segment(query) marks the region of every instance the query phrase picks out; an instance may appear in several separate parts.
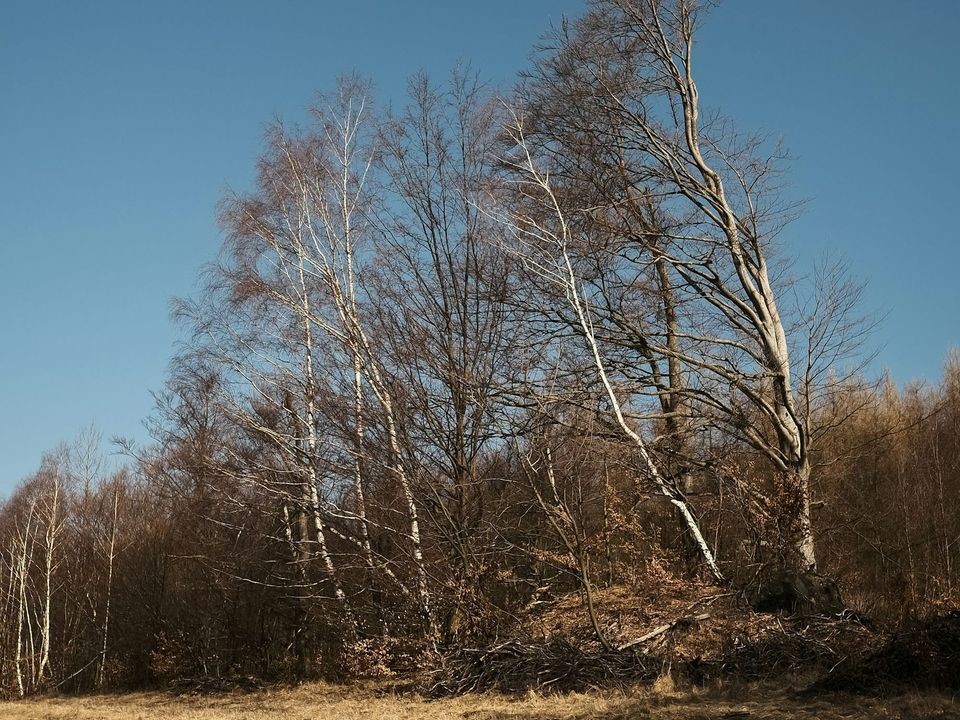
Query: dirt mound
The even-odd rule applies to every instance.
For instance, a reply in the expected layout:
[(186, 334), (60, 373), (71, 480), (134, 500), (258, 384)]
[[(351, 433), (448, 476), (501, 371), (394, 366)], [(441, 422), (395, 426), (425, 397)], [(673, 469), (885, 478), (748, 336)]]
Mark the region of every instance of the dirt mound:
[(837, 669), (813, 685), (809, 692), (838, 691), (873, 694), (887, 694), (909, 690), (930, 689), (960, 692), (960, 609), (946, 615), (928, 620), (896, 634), (873, 653)]

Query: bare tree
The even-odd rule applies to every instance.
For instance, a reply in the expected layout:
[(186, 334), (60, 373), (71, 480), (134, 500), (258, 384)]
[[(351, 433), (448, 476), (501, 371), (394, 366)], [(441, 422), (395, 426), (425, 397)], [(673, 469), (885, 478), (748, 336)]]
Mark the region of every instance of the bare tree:
[(676, 508), (686, 524), (709, 571), (718, 582), (725, 581), (693, 510), (679, 488), (665, 478), (655, 461), (648, 442), (624, 409), (624, 402), (614, 384), (595, 330), (593, 313), (584, 294), (582, 283), (571, 256), (572, 230), (560, 201), (551, 184), (549, 174), (539, 168), (527, 141), (522, 120), (514, 115), (514, 124), (509, 130), (519, 152), (512, 165), (519, 173), (517, 187), (522, 198), (533, 203), (533, 212), (525, 210), (523, 204), (503, 218), (515, 235), (520, 260), (536, 274), (547, 279), (560, 288), (576, 319), (579, 333), (586, 345), (595, 371), (600, 381), (617, 428), (634, 446), (641, 460), (645, 472), (658, 492)]
[(567, 196), (557, 203), (575, 223), (619, 229), (622, 239), (617, 252), (630, 251), (633, 266), (657, 268), (662, 288), (673, 288), (676, 300), (672, 331), (646, 334), (637, 328), (625, 328), (645, 351), (682, 367), (687, 379), (677, 390), (705, 426), (714, 425), (762, 455), (785, 479), (794, 494), (792, 554), (798, 567), (816, 568), (810, 493), (811, 431), (795, 378), (787, 323), (778, 298), (779, 268), (769, 260), (772, 241), (792, 211), (779, 200), (776, 176), (777, 147), (765, 154), (763, 139), (740, 137), (718, 116), (703, 117), (692, 55), (699, 8), (692, 0), (603, 0), (580, 21), (558, 32), (554, 49), (543, 56), (522, 91), (521, 101), (528, 110), (525, 144), (541, 166), (541, 177), (552, 171), (554, 194), (559, 187), (589, 188), (584, 201), (571, 208)]
[(50, 670), (51, 634), (51, 618), (53, 605), (54, 573), (59, 562), (58, 556), (60, 536), (63, 528), (63, 487), (62, 468), (52, 461), (46, 472), (41, 471), (45, 486), (41, 500), (44, 529), (43, 606), (40, 658), (37, 682), (41, 683)]
[[(231, 297), (257, 309), (269, 306), (281, 321), (273, 342), (272, 356), (254, 348), (258, 336), (242, 330), (231, 333), (247, 350), (247, 367), (253, 366), (259, 379), (235, 363), (231, 367), (255, 393), (256, 409), (235, 407), (231, 412), (277, 446), (303, 475), (303, 495), (294, 504), (308, 509), (313, 526), (309, 531), (345, 612), (349, 614), (348, 599), (339, 584), (326, 534), (330, 533), (361, 550), (368, 570), (375, 565), (395, 581), (398, 577), (372, 555), (363, 468), (371, 469), (374, 452), (366, 447), (366, 428), (374, 419), (383, 432), (387, 470), (400, 489), (407, 516), (406, 540), (409, 544), (417, 602), (428, 637), (434, 637), (434, 624), (420, 521), (420, 508), (402, 447), (398, 405), (388, 369), (361, 299), (363, 268), (372, 259), (368, 179), (374, 160), (372, 138), (375, 125), (365, 83), (355, 78), (345, 78), (334, 93), (320, 100), (315, 108), (313, 131), (297, 134), (274, 128), (261, 167), (259, 192), (226, 203), (223, 222), (231, 236), (232, 266), (220, 270)], [(288, 417), (293, 431), (278, 430), (275, 420)], [(348, 477), (352, 498), (349, 504), (339, 480)], [(347, 474), (336, 456), (345, 454), (349, 458)], [(284, 360), (277, 360), (276, 347), (284, 347)], [(288, 359), (299, 356), (299, 362), (293, 366)]]
[(117, 548), (118, 523), (121, 492), (123, 485), (123, 476), (119, 475), (113, 478), (113, 497), (109, 536), (106, 546), (107, 572), (104, 603), (100, 653), (96, 683), (97, 687), (103, 687), (105, 679), (108, 653), (108, 647), (111, 611), (111, 606), (113, 598), (113, 579)]
[(485, 513), (486, 482), (484, 472), (503, 429), (498, 427), (501, 392), (498, 379), (508, 358), (511, 342), (507, 325), (505, 257), (493, 237), (501, 231), (477, 205), (494, 175), (502, 109), (469, 71), (459, 68), (445, 85), (434, 85), (421, 75), (411, 81), (409, 105), (399, 115), (387, 119), (380, 133), (381, 202), (377, 215), (380, 267), (376, 278), (377, 316), (395, 387), (402, 388), (404, 447), (418, 473), (417, 479), (431, 526), (443, 539), (437, 550), (451, 554), (451, 576), (444, 579), (452, 594), (451, 616), (467, 618), (476, 610), (481, 593), (478, 587), (489, 550)]

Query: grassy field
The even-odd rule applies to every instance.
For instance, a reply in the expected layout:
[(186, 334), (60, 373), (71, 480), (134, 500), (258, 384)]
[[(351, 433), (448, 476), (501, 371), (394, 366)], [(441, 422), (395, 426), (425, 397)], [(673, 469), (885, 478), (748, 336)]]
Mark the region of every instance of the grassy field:
[(743, 686), (718, 690), (677, 693), (666, 689), (628, 693), (596, 693), (549, 697), (468, 696), (441, 700), (428, 700), (416, 696), (383, 694), (375, 686), (344, 688), (320, 684), (309, 684), (294, 688), (279, 688), (249, 693), (179, 696), (163, 693), (146, 693), (45, 698), (0, 703), (0, 717), (4, 720), (255, 720), (492, 720), (509, 719), (522, 720), (706, 720), (815, 718), (819, 720), (960, 718), (960, 706), (947, 696), (913, 695), (884, 700), (838, 697), (803, 700), (791, 698), (786, 690), (763, 686)]

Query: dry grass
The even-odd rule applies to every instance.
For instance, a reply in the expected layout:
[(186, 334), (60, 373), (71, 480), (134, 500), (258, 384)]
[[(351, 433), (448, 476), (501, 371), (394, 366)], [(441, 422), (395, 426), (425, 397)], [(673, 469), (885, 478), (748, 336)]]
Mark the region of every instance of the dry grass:
[(318, 684), (253, 692), (180, 697), (163, 693), (148, 693), (48, 698), (0, 703), (0, 718), (7, 720), (389, 720), (525, 720), (729, 720), (733, 718), (783, 720), (798, 718), (823, 720), (960, 718), (960, 707), (949, 697), (928, 694), (905, 696), (884, 700), (838, 697), (799, 701), (789, 697), (788, 689), (762, 685), (743, 685), (706, 691), (675, 692), (667, 681), (654, 690), (629, 693), (593, 693), (546, 697), (469, 696), (431, 701), (416, 696), (383, 694), (374, 686), (344, 688)]

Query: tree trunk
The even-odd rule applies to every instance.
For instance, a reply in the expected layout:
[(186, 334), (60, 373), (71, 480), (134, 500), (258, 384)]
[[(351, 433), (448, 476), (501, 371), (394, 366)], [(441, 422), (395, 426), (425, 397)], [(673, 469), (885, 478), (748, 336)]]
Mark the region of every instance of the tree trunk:
[(45, 539), (44, 596), (44, 606), (42, 622), (41, 656), (38, 677), (38, 683), (42, 680), (50, 665), (52, 593), (52, 576), (55, 564), (54, 557), (57, 542), (58, 528), (58, 512), (60, 489), (60, 483), (59, 476), (55, 474), (52, 481), (51, 495), (48, 499), (50, 504), (47, 516), (47, 525)]
[(112, 582), (116, 549), (116, 535), (119, 500), (119, 487), (114, 488), (114, 503), (108, 554), (108, 570), (105, 605), (99, 668), (96, 682), (98, 689), (104, 685), (106, 661), (108, 648), (109, 627), (112, 595)]
[(811, 507), (810, 480), (811, 469), (809, 462), (804, 462), (795, 470), (795, 481), (799, 498), (799, 505), (797, 523), (797, 535), (795, 541), (795, 549), (800, 565), (801, 570), (808, 572), (816, 572), (817, 566), (815, 547), (815, 538), (812, 526)]

